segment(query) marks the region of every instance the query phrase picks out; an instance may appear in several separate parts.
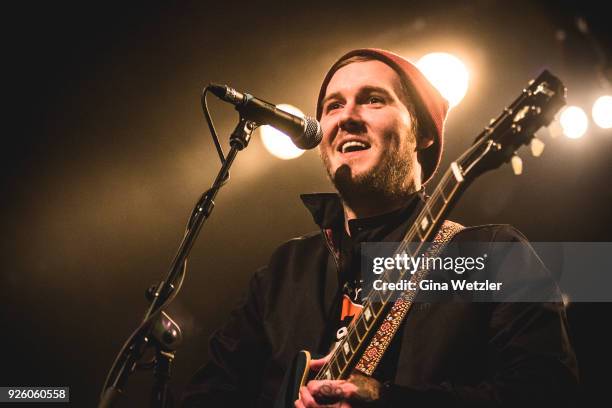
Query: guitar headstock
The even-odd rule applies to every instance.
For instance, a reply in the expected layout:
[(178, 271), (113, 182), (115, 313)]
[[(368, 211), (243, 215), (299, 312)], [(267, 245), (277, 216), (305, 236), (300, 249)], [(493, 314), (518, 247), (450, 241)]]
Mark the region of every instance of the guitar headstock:
[(508, 106), (498, 118), (492, 121), (476, 139), (473, 145), (456, 163), (459, 167), (465, 179), (474, 178), (487, 171), (494, 169), (511, 160), (515, 173), (520, 172), (522, 166), (519, 158), (516, 154), (517, 150), (523, 146), (531, 143), (532, 153), (537, 157), (542, 151), (544, 146), (542, 142), (534, 138), (534, 133), (542, 127), (547, 126), (551, 123), (557, 113), (565, 104), (566, 89), (562, 82), (548, 71), (544, 70), (537, 78), (529, 82), (528, 86), (514, 102)]

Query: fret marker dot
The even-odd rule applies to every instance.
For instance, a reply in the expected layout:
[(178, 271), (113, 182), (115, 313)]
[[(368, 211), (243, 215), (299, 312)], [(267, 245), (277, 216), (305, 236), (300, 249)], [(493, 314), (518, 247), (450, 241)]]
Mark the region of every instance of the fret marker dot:
[(422, 219), (421, 223), (421, 227), (423, 231), (425, 231), (429, 225), (429, 221), (427, 217), (426, 216)]

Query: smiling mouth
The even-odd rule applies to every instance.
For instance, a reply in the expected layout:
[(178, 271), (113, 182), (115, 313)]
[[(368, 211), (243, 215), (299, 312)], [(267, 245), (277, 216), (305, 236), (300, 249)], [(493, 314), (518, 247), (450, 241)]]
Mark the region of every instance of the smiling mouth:
[(366, 150), (370, 148), (370, 145), (364, 142), (352, 140), (350, 141), (345, 142), (341, 145), (340, 145), (338, 150), (342, 153), (347, 153), (359, 151)]

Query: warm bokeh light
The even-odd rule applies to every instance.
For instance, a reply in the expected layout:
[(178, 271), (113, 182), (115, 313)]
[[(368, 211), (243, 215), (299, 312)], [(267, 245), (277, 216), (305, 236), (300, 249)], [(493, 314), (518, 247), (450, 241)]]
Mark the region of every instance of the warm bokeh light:
[[(271, 126), (266, 125), (261, 127), (260, 128), (260, 134), (265, 148), (274, 156), (284, 160), (294, 159), (300, 156), (304, 153), (304, 150), (297, 148), (288, 136)], [(305, 115), (299, 109), (291, 105), (285, 104), (280, 104), (276, 107), (286, 112), (302, 117)]]
[(467, 91), (469, 83), (469, 73), (462, 61), (453, 55), (446, 53), (431, 53), (424, 56), (417, 61), (416, 65), (448, 101), (451, 108), (458, 105), (465, 95)]
[(594, 104), (592, 110), (592, 117), (594, 122), (600, 127), (606, 129), (612, 128), (612, 96), (608, 95), (605, 95), (598, 98)]
[(574, 139), (580, 138), (586, 133), (588, 126), (588, 118), (584, 110), (576, 106), (568, 106), (561, 111), (560, 118), (560, 123), (563, 130), (563, 134), (569, 138)]

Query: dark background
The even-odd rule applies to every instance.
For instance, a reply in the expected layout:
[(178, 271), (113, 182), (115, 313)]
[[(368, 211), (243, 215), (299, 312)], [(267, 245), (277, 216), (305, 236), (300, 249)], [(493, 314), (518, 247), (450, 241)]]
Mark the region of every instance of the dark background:
[[(447, 120), (444, 167), (466, 147), (492, 117), (497, 116), (544, 67), (561, 77), (568, 88), (568, 103), (583, 106), (588, 113), (596, 97), (610, 90), (610, 67), (605, 65), (611, 54), (604, 2), (476, 2), (416, 2), (361, 4), (253, 4), (199, 2), (137, 6), (30, 4), (3, 12), (4, 117), (2, 156), (2, 270), (0, 286), (3, 361), (0, 385), (70, 386), (73, 406), (93, 406), (113, 357), (145, 311), (144, 289), (164, 277), (196, 198), (210, 185), (219, 165), (199, 104), (200, 89), (211, 81), (225, 82), (275, 103), (290, 103), (313, 115), (316, 95), (326, 69), (343, 51), (364, 46), (387, 48), (415, 59), (430, 51), (454, 52), (466, 61), (472, 77), (468, 94)], [(207, 357), (206, 341), (212, 330), (223, 322), (241, 294), (251, 274), (280, 242), (315, 229), (297, 195), (302, 192), (331, 190), (315, 150), (293, 161), (281, 161), (267, 154), (256, 136), (248, 149), (239, 155), (229, 184), (220, 192), (215, 210), (193, 250), (184, 287), (169, 311), (185, 331), (185, 343), (177, 354), (172, 382), (177, 393)], [(507, 166), (476, 181), (450, 217), (464, 224), (511, 223), (533, 241), (610, 241), (612, 190), (610, 186), (612, 133), (591, 126), (584, 138), (575, 140), (541, 134), (548, 147), (539, 161), (523, 150), (524, 175), (516, 178)], [(581, 304), (568, 306), (572, 339), (579, 358), (585, 400), (594, 400), (608, 385), (610, 304)], [(132, 376), (125, 406), (146, 406), (151, 372)], [(212, 110), (224, 144), (237, 114), (228, 106), (212, 100)], [(589, 34), (581, 33), (574, 22), (581, 15), (589, 25)]]

